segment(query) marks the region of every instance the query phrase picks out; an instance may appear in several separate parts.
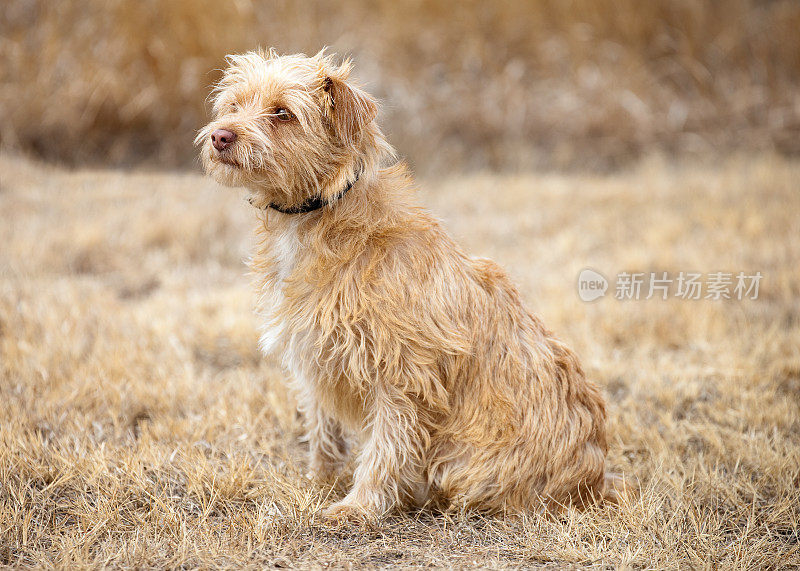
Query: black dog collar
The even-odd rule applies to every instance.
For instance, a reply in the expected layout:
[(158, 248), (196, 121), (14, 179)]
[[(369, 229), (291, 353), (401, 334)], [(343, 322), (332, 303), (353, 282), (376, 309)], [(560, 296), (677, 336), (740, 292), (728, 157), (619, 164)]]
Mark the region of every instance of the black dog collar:
[(355, 173), (353, 181), (348, 181), (344, 188), (330, 201), (324, 199), (320, 196), (310, 198), (298, 205), (292, 206), (281, 206), (271, 202), (266, 208), (271, 208), (279, 212), (286, 214), (296, 214), (312, 212), (341, 199), (354, 185), (358, 180), (362, 172), (361, 169)]

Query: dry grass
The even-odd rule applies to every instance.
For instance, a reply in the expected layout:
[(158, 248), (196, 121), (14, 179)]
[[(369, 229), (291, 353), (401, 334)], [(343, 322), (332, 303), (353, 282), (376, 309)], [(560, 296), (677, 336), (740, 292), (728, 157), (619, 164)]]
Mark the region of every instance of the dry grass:
[(195, 158), (190, 142), (207, 117), (203, 102), (225, 54), (249, 50), (258, 45), (275, 46), (283, 52), (315, 52), (325, 45), (355, 56), (358, 76), (386, 102), (382, 120), (394, 144), (419, 167), (451, 170), (456, 164), (470, 169), (542, 166), (605, 167), (626, 162), (653, 148), (693, 155), (722, 147), (800, 154), (800, 4), (793, 0), (548, 0), (485, 2), (481, 0), (397, 2), (393, 0), (325, 2), (219, 1), (6, 0), (0, 9), (0, 143), (50, 158), (98, 164), (151, 160), (163, 165), (188, 164)]
[[(425, 512), (393, 517), (373, 530), (330, 530), (318, 524), (316, 511), (342, 494), (306, 482), (300, 422), (277, 365), (259, 356), (252, 297), (241, 260), (248, 253), (252, 215), (242, 197), (197, 175), (83, 170), (72, 172), (0, 154), (0, 244), (0, 563), (12, 566), (226, 567), (301, 566), (535, 566), (549, 563), (649, 567), (800, 567), (800, 220), (800, 163), (773, 157), (733, 158), (711, 166), (671, 165), (655, 159), (618, 174), (599, 177), (573, 175), (481, 176), (428, 182), (422, 195), (472, 253), (493, 256), (509, 268), (532, 306), (579, 351), (590, 375), (605, 389), (610, 403), (611, 467), (639, 480), (643, 492), (626, 504), (550, 519), (534, 515), (519, 519)], [(603, 271), (760, 270), (765, 276), (758, 301), (578, 302), (574, 280), (586, 264)]]

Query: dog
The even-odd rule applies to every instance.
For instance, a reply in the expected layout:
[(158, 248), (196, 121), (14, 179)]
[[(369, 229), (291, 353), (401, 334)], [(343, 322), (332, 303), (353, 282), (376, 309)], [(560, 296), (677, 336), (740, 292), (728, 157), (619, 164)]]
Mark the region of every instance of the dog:
[(335, 478), (347, 461), (350, 441), (360, 442), (350, 492), (326, 510), (325, 517), (337, 520), (375, 519), (393, 510), (416, 506), (460, 506), (485, 512), (518, 511), (591, 502), (615, 496), (614, 476), (606, 476), (605, 403), (597, 387), (587, 380), (574, 353), (529, 312), (505, 272), (491, 260), (468, 257), (432, 215), (415, 201), (415, 184), (376, 123), (378, 107), (374, 99), (350, 80), (351, 60), (339, 63), (328, 54), (280, 56), (274, 50), (232, 55), (213, 93), (213, 119), (196, 138), (205, 172), (224, 185), (247, 188), (258, 223), (258, 244), (251, 263), (259, 296), (257, 311), (263, 325), (261, 347), (265, 354), (278, 353), (290, 374), (308, 433), (311, 471), (324, 482)]

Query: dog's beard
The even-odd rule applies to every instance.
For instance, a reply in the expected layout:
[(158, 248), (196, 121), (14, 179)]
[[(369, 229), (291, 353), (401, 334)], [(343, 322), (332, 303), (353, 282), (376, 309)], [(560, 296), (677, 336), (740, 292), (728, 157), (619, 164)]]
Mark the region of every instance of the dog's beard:
[(203, 165), (206, 173), (219, 183), (228, 186), (243, 186), (246, 178), (246, 173), (242, 167), (234, 158), (221, 156), (213, 153), (215, 151), (206, 151), (203, 155)]
[(209, 143), (204, 145), (201, 155), (204, 171), (215, 180), (223, 185), (233, 187), (263, 187), (270, 177), (262, 166), (254, 167), (246, 154), (242, 155), (239, 148), (217, 152)]
[(271, 203), (290, 204), (303, 200), (294, 194), (305, 195), (302, 191), (297, 193), (298, 187), (305, 186), (294, 174), (285, 172), (277, 165), (266, 164), (255, 168), (251, 167), (245, 153), (243, 158), (236, 153), (226, 151), (222, 153), (218, 152), (208, 143), (203, 148), (201, 155), (204, 171), (217, 182), (228, 187), (245, 188), (251, 192), (249, 200), (252, 205), (260, 209), (267, 208)]

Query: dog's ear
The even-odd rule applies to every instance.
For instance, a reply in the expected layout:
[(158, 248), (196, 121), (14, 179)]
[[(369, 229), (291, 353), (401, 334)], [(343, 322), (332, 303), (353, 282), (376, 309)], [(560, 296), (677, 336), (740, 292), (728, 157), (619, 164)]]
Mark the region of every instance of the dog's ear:
[(354, 143), (365, 126), (375, 119), (377, 112), (377, 105), (370, 95), (358, 88), (348, 84), (340, 74), (326, 74), (322, 81), (322, 89), (325, 95), (326, 105), (326, 113), (329, 117), (337, 136), (347, 145)]

